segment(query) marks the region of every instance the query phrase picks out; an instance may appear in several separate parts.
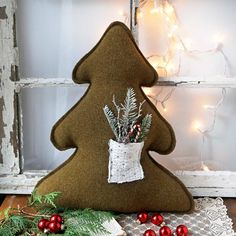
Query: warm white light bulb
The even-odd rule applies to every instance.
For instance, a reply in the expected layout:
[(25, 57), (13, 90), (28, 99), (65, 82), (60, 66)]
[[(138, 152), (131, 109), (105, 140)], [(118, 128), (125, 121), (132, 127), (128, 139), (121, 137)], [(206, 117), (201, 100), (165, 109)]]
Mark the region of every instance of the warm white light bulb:
[(206, 165), (202, 163), (202, 166), (201, 166), (204, 171), (210, 171), (209, 167)]
[(143, 12), (139, 11), (137, 14), (137, 18), (143, 18)]
[(161, 11), (159, 7), (154, 7), (156, 8), (152, 8), (150, 11), (151, 14), (154, 14), (162, 12)]
[(174, 67), (173, 63), (169, 62), (166, 66), (165, 68), (167, 72), (169, 72), (173, 71)]
[(157, 69), (158, 65), (158, 62), (154, 61), (155, 62), (150, 62), (150, 63), (154, 69)]
[(194, 130), (195, 130), (199, 131), (202, 126), (203, 125), (199, 122), (201, 121), (195, 120), (193, 124), (193, 126)]
[(126, 15), (124, 11), (123, 10), (119, 10), (118, 13), (120, 16), (125, 16)]
[(151, 88), (146, 87), (144, 88), (143, 89), (143, 90), (146, 95), (146, 96), (151, 97), (152, 97), (153, 91)]
[(165, 18), (167, 22), (170, 22), (171, 21), (169, 17), (167, 17)]
[(164, 102), (161, 102), (161, 106), (162, 106), (164, 112), (168, 111), (167, 110), (167, 109)]
[(166, 6), (165, 7), (165, 12), (168, 14), (170, 14), (174, 12), (174, 10), (173, 6), (169, 5), (168, 5)]
[(218, 33), (214, 35), (213, 38), (215, 42), (219, 44), (219, 43), (223, 43), (225, 39), (225, 37), (222, 33)]
[(203, 108), (206, 109), (215, 109), (217, 107), (214, 106), (205, 104), (204, 106), (203, 104)]
[(151, 14), (162, 13), (163, 11), (163, 7), (161, 3), (159, 2), (157, 1), (159, 0), (154, 0), (154, 2), (152, 3), (154, 3), (153, 7), (150, 11)]

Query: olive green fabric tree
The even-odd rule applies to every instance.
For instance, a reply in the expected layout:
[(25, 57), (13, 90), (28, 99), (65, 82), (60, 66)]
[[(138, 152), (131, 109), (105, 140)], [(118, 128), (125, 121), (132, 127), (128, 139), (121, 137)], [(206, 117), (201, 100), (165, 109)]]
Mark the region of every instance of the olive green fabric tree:
[[(89, 208), (122, 212), (136, 212), (141, 210), (156, 211), (165, 211), (188, 212), (193, 209), (193, 198), (181, 181), (170, 172), (151, 158), (147, 151), (155, 151), (161, 154), (168, 154), (175, 148), (175, 138), (173, 130), (142, 91), (141, 86), (154, 86), (158, 77), (156, 72), (144, 57), (136, 45), (128, 28), (120, 22), (114, 22), (108, 28), (96, 46), (78, 62), (73, 71), (73, 81), (78, 84), (89, 83), (90, 85), (87, 91), (80, 101), (76, 104), (56, 123), (52, 130), (51, 139), (56, 148), (63, 150), (76, 147), (74, 154), (66, 161), (39, 182), (36, 187), (40, 194), (56, 191), (62, 192), (62, 196), (58, 201), (58, 205), (73, 208)], [(114, 136), (102, 109), (106, 105), (112, 108), (112, 98), (115, 94), (117, 102), (123, 102), (128, 88), (134, 88), (138, 102), (146, 100), (143, 106), (143, 114), (152, 114), (152, 125), (142, 152), (141, 161), (145, 176), (143, 180), (120, 184), (109, 184), (107, 180), (108, 174), (108, 140)]]

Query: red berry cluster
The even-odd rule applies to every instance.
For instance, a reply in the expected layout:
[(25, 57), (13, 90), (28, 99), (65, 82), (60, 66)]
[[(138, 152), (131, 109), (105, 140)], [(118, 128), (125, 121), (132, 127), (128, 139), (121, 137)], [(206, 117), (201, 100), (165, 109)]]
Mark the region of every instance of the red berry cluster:
[[(157, 213), (155, 214), (153, 214), (150, 219), (152, 223), (160, 227), (159, 232), (159, 236), (169, 236), (173, 235), (171, 229), (167, 226), (165, 226), (164, 219), (162, 215)], [(188, 228), (184, 225), (180, 225), (176, 228), (174, 236), (175, 235), (180, 236), (188, 236)], [(148, 213), (144, 212), (140, 213), (138, 213), (137, 218), (138, 223), (145, 223), (147, 222), (149, 218)], [(157, 235), (154, 230), (149, 229), (144, 232), (143, 236), (157, 236)]]
[(50, 217), (50, 220), (46, 219), (41, 219), (38, 223), (38, 229), (45, 233), (53, 233), (55, 234), (60, 232), (64, 230), (63, 219), (59, 214), (55, 214)]

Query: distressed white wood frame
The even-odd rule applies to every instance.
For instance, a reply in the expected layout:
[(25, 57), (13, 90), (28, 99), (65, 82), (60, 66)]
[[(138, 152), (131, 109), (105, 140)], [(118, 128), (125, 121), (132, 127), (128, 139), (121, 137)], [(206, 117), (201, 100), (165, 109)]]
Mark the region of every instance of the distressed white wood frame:
[[(15, 26), (15, 20), (16, 0), (0, 0), (0, 106), (1, 110), (0, 115), (0, 163), (0, 193), (11, 194), (11, 193), (22, 194), (30, 193), (39, 179), (46, 175), (49, 172), (45, 170), (29, 171), (25, 172), (23, 169), (23, 162), (22, 149), (23, 145), (22, 114), (20, 99), (21, 90), (24, 88), (59, 86), (79, 86), (74, 84), (70, 78), (19, 78), (18, 73), (18, 51), (16, 43)], [(177, 171), (175, 173), (184, 183), (194, 196), (211, 196), (236, 197), (236, 172), (224, 171)], [(236, 78), (211, 78), (206, 81), (201, 78), (191, 77), (192, 78), (178, 77), (177, 78), (159, 79), (158, 86), (196, 87), (223, 88), (236, 88)], [(137, 8), (140, 0), (130, 0), (131, 29), (137, 42), (138, 40), (138, 27), (136, 19)]]

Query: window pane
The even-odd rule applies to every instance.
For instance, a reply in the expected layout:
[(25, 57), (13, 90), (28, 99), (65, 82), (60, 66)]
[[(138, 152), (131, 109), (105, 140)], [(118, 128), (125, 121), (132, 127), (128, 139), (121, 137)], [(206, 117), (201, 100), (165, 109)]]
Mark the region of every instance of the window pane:
[(18, 6), (17, 11), (17, 32), (20, 57), (20, 72), (22, 77), (71, 77), (72, 70), (76, 62), (95, 45), (103, 33), (110, 23), (117, 20), (122, 21), (126, 19), (120, 12), (129, 13), (129, 0), (110, 1), (106, 0), (34, 0), (22, 0), (17, 2)]
[(60, 87), (56, 88), (43, 88), (23, 89), (22, 93), (23, 113), (23, 125), (24, 149), (23, 147), (24, 164), (25, 170), (53, 169), (69, 157), (73, 150), (59, 151), (53, 146), (50, 140), (50, 134), (52, 127), (61, 116), (68, 110), (79, 100), (86, 90), (87, 87), (77, 86), (79, 87), (67, 88)]
[[(162, 164), (172, 170), (200, 170), (207, 167), (214, 170), (229, 170), (236, 171), (235, 153), (236, 151), (235, 143), (236, 123), (235, 124), (236, 111), (235, 107), (231, 103), (236, 100), (236, 91), (233, 89), (228, 89), (224, 100), (222, 104), (216, 112), (214, 129), (206, 135), (204, 143), (203, 142), (202, 135), (198, 130), (210, 129), (214, 120), (214, 113), (212, 109), (222, 98), (221, 89), (176, 88), (168, 100), (164, 104), (166, 109), (165, 111), (159, 102), (157, 105), (158, 109), (173, 127), (176, 135), (177, 144), (174, 152), (167, 156), (163, 156), (153, 153), (151, 154)], [(60, 152), (51, 144), (50, 137), (50, 132), (52, 127), (61, 116), (72, 106), (77, 102), (84, 93), (87, 87), (77, 87), (69, 88), (45, 88), (23, 89), (24, 135), (24, 147), (25, 169), (29, 170), (36, 169), (53, 169), (69, 157), (73, 150)], [(170, 92), (172, 88), (168, 87), (162, 88), (156, 87), (144, 91), (153, 96), (158, 94), (158, 100), (163, 100)]]
[[(173, 92), (169, 100), (164, 103), (165, 109), (161, 106), (160, 101), (157, 105), (158, 109), (161, 113), (173, 127), (176, 135), (176, 148), (170, 155), (164, 156), (153, 153), (152, 154), (158, 161), (160, 163), (172, 170), (200, 170), (204, 169), (217, 170), (227, 170), (236, 171), (235, 153), (236, 151), (235, 141), (236, 125), (235, 121), (236, 111), (235, 107), (233, 104), (236, 98), (236, 89), (227, 89), (226, 94), (224, 99), (222, 99), (222, 90), (218, 88), (214, 89), (204, 88), (206, 89), (192, 88), (176, 88)], [(156, 87), (155, 89), (151, 89), (148, 93), (160, 94), (157, 99), (161, 101), (170, 93), (171, 87), (167, 87), (160, 92), (160, 87)], [(203, 133), (205, 130), (210, 131), (205, 134), (203, 141)], [(214, 107), (222, 102), (216, 110)]]
[[(158, 65), (160, 74), (164, 74), (164, 66), (169, 76), (177, 73), (181, 76), (199, 76), (201, 80), (208, 76), (226, 76), (233, 77), (236, 73), (236, 46), (235, 41), (236, 35), (235, 18), (236, 0), (223, 1), (219, 0), (193, 0), (183, 1), (179, 0), (173, 1), (167, 1), (174, 5), (177, 17), (175, 17), (173, 9), (167, 5), (163, 8), (159, 8), (161, 1), (148, 1), (140, 10), (141, 12), (138, 19), (139, 23), (139, 44), (141, 49), (146, 57), (157, 55), (149, 60), (156, 68)], [(155, 8), (155, 2), (157, 2), (157, 8)], [(183, 46), (184, 42), (185, 50)]]

